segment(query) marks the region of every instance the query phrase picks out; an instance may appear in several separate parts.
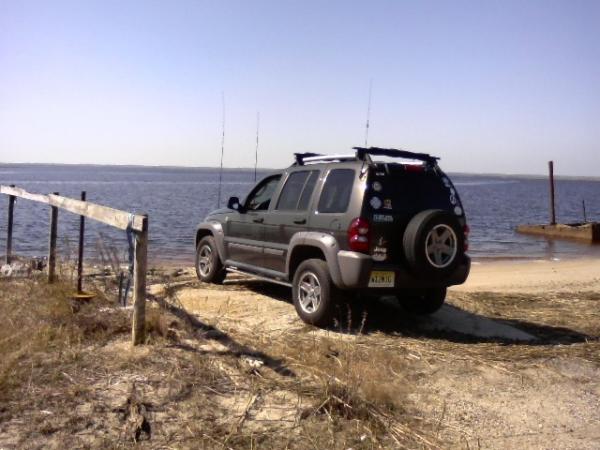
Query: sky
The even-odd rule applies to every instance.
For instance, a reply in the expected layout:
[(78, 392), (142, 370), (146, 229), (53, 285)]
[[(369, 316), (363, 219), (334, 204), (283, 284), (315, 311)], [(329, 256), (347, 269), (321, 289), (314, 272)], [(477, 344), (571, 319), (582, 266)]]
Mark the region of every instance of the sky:
[(372, 89), (368, 145), (399, 148), (439, 155), (443, 169), (454, 172), (540, 174), (547, 170), (547, 160), (554, 159), (558, 175), (600, 176), (600, 0), (528, 1), (273, 1), (101, 0), (54, 1), (0, 0), (0, 162), (13, 162), (219, 166), (224, 102), (225, 132), (225, 167), (253, 167), (259, 111), (259, 167), (285, 167), (291, 163), (293, 152), (346, 153), (354, 146), (364, 145), (370, 82)]

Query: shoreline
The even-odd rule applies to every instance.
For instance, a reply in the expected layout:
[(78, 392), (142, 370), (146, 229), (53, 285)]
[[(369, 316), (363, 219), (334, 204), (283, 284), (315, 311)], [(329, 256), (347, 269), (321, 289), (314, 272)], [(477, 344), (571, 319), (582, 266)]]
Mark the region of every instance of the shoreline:
[(600, 258), (581, 257), (568, 259), (514, 261), (496, 261), (473, 265), (468, 280), (462, 285), (452, 286), (449, 291), (462, 292), (476, 292), (480, 291), (537, 293), (555, 291), (580, 291), (593, 290), (600, 291)]
[[(600, 261), (600, 257), (596, 258), (589, 254), (580, 255), (570, 254), (563, 255), (544, 258), (536, 256), (474, 256), (470, 255), (473, 266), (496, 264), (522, 264), (546, 262), (564, 262), (588, 260), (591, 261)], [(180, 259), (161, 259), (149, 258), (149, 266), (156, 268), (186, 268), (193, 267), (194, 263), (194, 257), (190, 255), (190, 258)]]

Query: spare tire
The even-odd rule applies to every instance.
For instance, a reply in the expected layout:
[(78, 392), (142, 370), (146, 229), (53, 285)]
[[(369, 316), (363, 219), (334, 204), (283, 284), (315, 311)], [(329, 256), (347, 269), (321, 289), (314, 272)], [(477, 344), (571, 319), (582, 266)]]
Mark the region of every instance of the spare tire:
[(444, 276), (454, 270), (459, 263), (464, 252), (464, 234), (456, 217), (444, 210), (424, 210), (414, 216), (408, 224), (403, 237), (403, 249), (408, 264), (413, 272), (418, 275), (435, 275)]

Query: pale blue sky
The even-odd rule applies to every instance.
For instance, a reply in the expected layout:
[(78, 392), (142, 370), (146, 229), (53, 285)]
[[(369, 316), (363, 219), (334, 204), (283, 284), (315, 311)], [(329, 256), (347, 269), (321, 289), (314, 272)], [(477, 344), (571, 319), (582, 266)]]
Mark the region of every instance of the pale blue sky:
[(276, 167), (289, 165), (293, 151), (338, 153), (363, 143), (369, 80), (374, 79), (369, 144), (410, 149), (440, 155), (445, 170), (469, 172), (544, 173), (547, 159), (555, 159), (558, 174), (598, 176), (600, 169), (600, 1), (374, 1), (370, 2), (252, 1), (0, 1), (0, 162), (29, 162), (215, 166), (219, 163), (221, 124), (221, 91), (226, 97), (226, 167), (252, 167), (254, 160), (256, 112), (261, 114), (259, 166)]

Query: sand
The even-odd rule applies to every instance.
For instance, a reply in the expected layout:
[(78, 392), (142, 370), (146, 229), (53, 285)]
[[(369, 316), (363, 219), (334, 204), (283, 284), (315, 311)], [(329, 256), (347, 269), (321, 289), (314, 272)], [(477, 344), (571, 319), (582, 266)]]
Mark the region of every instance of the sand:
[[(407, 351), (410, 365), (402, 379), (414, 380), (412, 398), (421, 418), (437, 423), (436, 436), (449, 448), (561, 448), (594, 449), (600, 447), (600, 346), (600, 259), (475, 262), (467, 283), (449, 289), (447, 305), (429, 318), (411, 317), (389, 302), (367, 305), (365, 333), (360, 344), (389, 349), (389, 359)], [(305, 335), (305, 325), (297, 318), (288, 289), (245, 280), (230, 275), (224, 287), (183, 282), (176, 298), (190, 311), (243, 342), (275, 342), (283, 336)], [(311, 339), (335, 339), (341, 341), (357, 339), (355, 335), (327, 330), (313, 330)]]
[(585, 289), (600, 289), (600, 259), (586, 259), (545, 260), (501, 261), (485, 262), (475, 261), (472, 266), (471, 274), (465, 284), (453, 287), (452, 290), (459, 292), (492, 291), (497, 292), (527, 292), (536, 293), (554, 290)]

